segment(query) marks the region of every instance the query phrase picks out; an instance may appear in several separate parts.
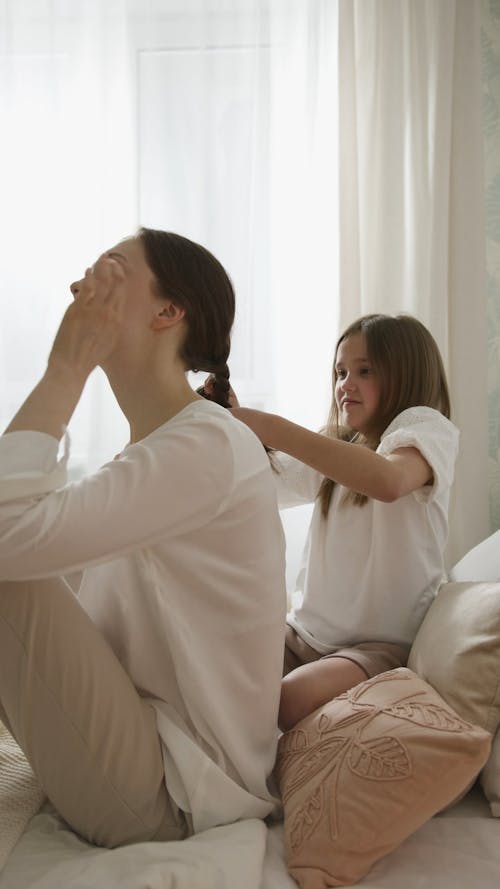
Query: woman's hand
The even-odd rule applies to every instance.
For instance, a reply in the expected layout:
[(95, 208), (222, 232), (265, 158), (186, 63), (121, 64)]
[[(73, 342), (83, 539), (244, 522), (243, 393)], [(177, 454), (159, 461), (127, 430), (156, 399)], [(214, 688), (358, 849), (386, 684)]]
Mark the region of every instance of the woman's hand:
[(116, 261), (104, 257), (98, 260), (93, 270), (87, 271), (83, 280), (71, 286), (75, 301), (66, 311), (55, 338), (45, 373), (14, 417), (5, 431), (12, 432), (28, 430), (43, 432), (59, 439), (68, 423), (79, 400), (89, 374), (110, 355), (120, 334), (124, 312), (125, 292), (121, 285), (124, 279), (123, 271)]
[(93, 268), (87, 270), (82, 281), (72, 285), (74, 300), (65, 313), (54, 341), (48, 362), (48, 372), (68, 371), (78, 379), (86, 380), (93, 369), (104, 361), (112, 352), (121, 330), (125, 299), (123, 287), (124, 275), (122, 268), (114, 259), (103, 257), (98, 260)]

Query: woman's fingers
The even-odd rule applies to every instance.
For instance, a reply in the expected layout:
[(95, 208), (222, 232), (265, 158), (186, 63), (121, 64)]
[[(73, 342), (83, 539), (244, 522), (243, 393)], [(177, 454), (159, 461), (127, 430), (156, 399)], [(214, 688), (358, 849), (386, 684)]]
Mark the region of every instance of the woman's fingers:
[(91, 269), (87, 269), (78, 289), (76, 299), (83, 304), (86, 304), (95, 297), (95, 287), (93, 275)]
[(120, 335), (123, 320), (126, 291), (121, 285), (125, 278), (123, 270), (114, 259), (99, 259), (93, 268), (87, 269), (83, 278), (72, 291), (75, 298), (65, 314), (54, 341), (49, 360), (51, 364), (61, 363), (70, 368), (79, 376), (87, 376), (94, 367), (100, 364), (111, 354)]
[(120, 300), (120, 295), (117, 291), (117, 286), (124, 281), (124, 274), (122, 268), (116, 260), (102, 257), (98, 260), (93, 268), (88, 268), (79, 288), (77, 299), (82, 303), (86, 304), (95, 299), (103, 303), (114, 303)]

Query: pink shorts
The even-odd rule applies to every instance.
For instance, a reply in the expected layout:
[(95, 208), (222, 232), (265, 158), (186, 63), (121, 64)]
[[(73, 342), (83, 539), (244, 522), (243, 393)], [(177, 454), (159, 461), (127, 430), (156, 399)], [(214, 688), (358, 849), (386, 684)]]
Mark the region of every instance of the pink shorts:
[(320, 659), (340, 657), (353, 661), (365, 672), (368, 678), (398, 667), (406, 666), (410, 650), (410, 646), (401, 645), (379, 641), (366, 642), (338, 649), (326, 655), (322, 655), (306, 643), (302, 639), (291, 626), (287, 625), (286, 629), (283, 676), (300, 666)]

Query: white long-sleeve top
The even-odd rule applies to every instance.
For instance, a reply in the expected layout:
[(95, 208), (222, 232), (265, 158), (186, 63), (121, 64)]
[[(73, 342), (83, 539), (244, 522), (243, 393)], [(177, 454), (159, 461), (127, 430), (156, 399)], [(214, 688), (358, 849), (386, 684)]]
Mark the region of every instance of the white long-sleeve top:
[(275, 757), (286, 604), (283, 534), (270, 469), (263, 447), (250, 430), (219, 406), (202, 399), (191, 404), (140, 442), (127, 446), (119, 456), (82, 481), (66, 485), (66, 455), (58, 460), (58, 441), (44, 433), (17, 431), (0, 437), (0, 580), (15, 580), (57, 576), (84, 570), (78, 599), (107, 640), (142, 695), (155, 706), (164, 756), (166, 785), (174, 800), (187, 814), (194, 832), (245, 817), (265, 817), (276, 805), (267, 783)]
[[(362, 506), (344, 503), (346, 487), (335, 485), (327, 517), (322, 516), (320, 501), (316, 499), (294, 597), (297, 603), (286, 620), (306, 642), (322, 655), (358, 642), (381, 641), (410, 645), (444, 575), (443, 555), (448, 533), (448, 504), (458, 446), (458, 429), (436, 410), (426, 407), (416, 407), (405, 410), (397, 416), (382, 435), (377, 454), (386, 455), (401, 447), (417, 448), (433, 470), (433, 482), (391, 503), (370, 499)], [(315, 501), (323, 478), (321, 474), (293, 458), (279, 454), (275, 458), (281, 471), (275, 473), (280, 508)]]

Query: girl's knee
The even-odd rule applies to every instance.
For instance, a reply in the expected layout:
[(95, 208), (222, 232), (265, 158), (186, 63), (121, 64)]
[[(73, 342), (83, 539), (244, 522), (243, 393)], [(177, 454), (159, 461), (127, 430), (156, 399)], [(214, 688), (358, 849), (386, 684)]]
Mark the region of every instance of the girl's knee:
[(278, 719), (279, 728), (284, 732), (290, 730), (298, 722), (307, 715), (310, 711), (306, 693), (297, 671), (296, 669), (283, 678), (281, 685), (281, 692)]

